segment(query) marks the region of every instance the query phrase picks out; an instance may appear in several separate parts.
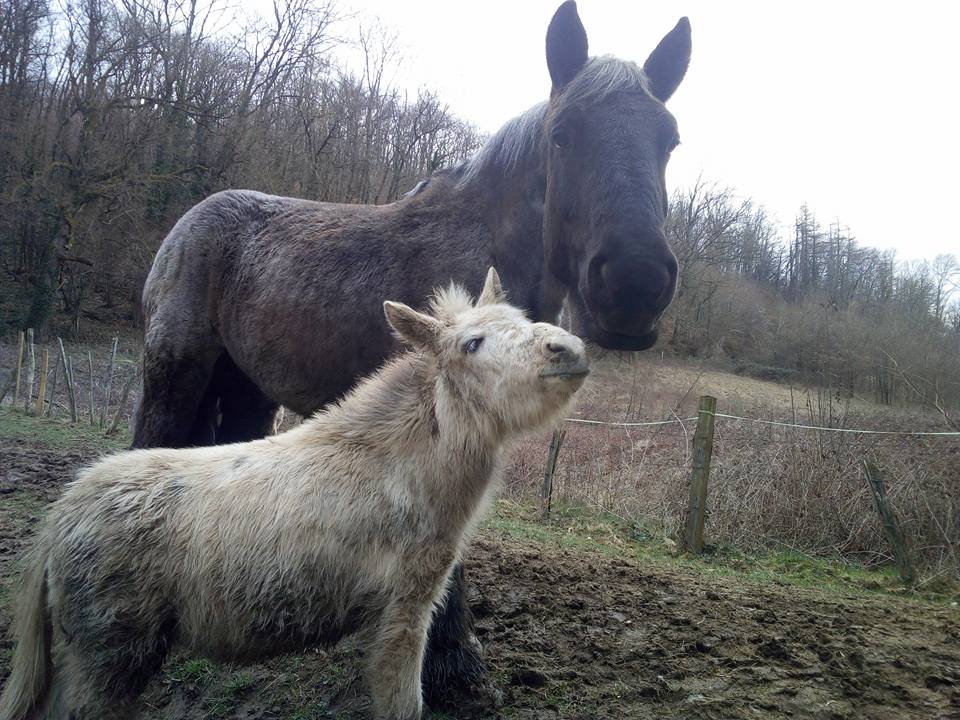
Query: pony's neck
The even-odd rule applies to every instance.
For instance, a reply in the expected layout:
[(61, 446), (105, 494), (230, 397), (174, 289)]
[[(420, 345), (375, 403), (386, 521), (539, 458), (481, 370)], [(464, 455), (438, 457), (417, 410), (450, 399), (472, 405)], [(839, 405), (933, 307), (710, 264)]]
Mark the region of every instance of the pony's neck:
[(340, 402), (309, 421), (312, 438), (340, 444), (382, 466), (399, 466), (413, 472), (409, 480), (430, 498), (430, 503), (444, 506), (437, 513), (449, 518), (453, 525), (466, 521), (486, 491), (503, 441), (501, 430), (485, 415), (474, 412), (439, 380), (435, 361), (419, 353), (408, 352), (388, 363), (370, 378), (362, 382)]

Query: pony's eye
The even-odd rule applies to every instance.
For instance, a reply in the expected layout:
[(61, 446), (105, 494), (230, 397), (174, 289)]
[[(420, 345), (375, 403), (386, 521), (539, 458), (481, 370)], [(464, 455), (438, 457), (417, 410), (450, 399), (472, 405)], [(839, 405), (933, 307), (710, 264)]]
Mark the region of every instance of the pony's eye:
[(567, 130), (561, 126), (558, 126), (553, 129), (551, 133), (551, 140), (555, 148), (561, 149), (570, 145), (570, 136)]
[(463, 351), (468, 354), (474, 353), (481, 347), (483, 340), (482, 336), (477, 338), (473, 338), (469, 340), (465, 343), (463, 347)]

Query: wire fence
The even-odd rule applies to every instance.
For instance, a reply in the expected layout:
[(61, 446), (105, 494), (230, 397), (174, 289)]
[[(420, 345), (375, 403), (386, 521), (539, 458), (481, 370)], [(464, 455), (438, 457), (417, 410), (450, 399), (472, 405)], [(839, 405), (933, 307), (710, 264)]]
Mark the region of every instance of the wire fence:
[[(860, 416), (834, 420), (826, 414), (800, 422), (730, 413), (701, 407), (697, 415), (657, 420), (609, 420), (586, 417), (565, 417), (551, 439), (544, 468), (542, 444), (532, 445), (512, 469), (511, 480), (519, 493), (538, 485), (541, 516), (549, 516), (554, 496), (566, 505), (591, 507), (627, 520), (644, 535), (663, 533), (685, 547), (691, 544), (688, 528), (706, 527), (710, 543), (739, 548), (782, 547), (869, 564), (895, 562), (904, 577), (912, 576), (910, 561), (928, 569), (960, 572), (960, 442), (960, 431), (932, 429), (925, 419), (903, 416), (875, 418), (876, 427), (865, 426)], [(709, 453), (703, 461), (705, 439), (697, 437), (706, 419), (710, 419)]]
[[(919, 437), (960, 437), (960, 431), (918, 431), (896, 430), (878, 430), (811, 425), (767, 420), (714, 412), (709, 414), (716, 418), (740, 421), (772, 426), (818, 431), (859, 434), (864, 435), (880, 435), (904, 437), (914, 436)], [(564, 422), (580, 424), (616, 427), (639, 427), (662, 426), (696, 422), (699, 417), (689, 417), (658, 421), (630, 422), (607, 421), (579, 418), (566, 418)]]

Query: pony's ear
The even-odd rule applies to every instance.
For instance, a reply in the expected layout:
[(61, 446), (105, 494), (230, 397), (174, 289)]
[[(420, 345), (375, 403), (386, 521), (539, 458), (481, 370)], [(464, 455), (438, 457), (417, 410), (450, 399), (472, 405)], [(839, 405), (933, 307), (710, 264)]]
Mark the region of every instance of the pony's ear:
[(643, 69), (650, 81), (652, 94), (663, 103), (670, 98), (685, 76), (689, 64), (691, 52), (691, 30), (689, 20), (683, 16), (677, 24), (660, 42), (644, 63)]
[(419, 312), (402, 303), (390, 301), (385, 301), (383, 306), (385, 315), (390, 325), (402, 339), (419, 349), (437, 350), (442, 324), (434, 318)]
[(562, 89), (584, 66), (588, 58), (588, 48), (587, 35), (577, 12), (576, 1), (567, 0), (556, 11), (548, 27), (546, 38), (546, 53), (547, 63), (554, 91)]
[(491, 266), (488, 271), (483, 289), (476, 303), (477, 306), (502, 303), (506, 301), (506, 295), (502, 288), (499, 276), (494, 267)]

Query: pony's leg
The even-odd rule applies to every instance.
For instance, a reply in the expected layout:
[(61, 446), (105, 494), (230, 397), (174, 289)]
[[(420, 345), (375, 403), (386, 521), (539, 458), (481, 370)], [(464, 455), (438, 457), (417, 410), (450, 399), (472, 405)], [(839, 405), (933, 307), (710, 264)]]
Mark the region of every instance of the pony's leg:
[(275, 419), (279, 405), (268, 397), (249, 377), (240, 370), (225, 352), (217, 362), (211, 387), (218, 397), (221, 418), (216, 433), (216, 443), (221, 444), (249, 441), (262, 438), (273, 433)]
[(126, 693), (118, 697), (104, 689), (102, 680), (95, 671), (89, 659), (69, 646), (61, 646), (55, 662), (56, 670), (48, 700), (39, 716), (39, 720), (132, 720), (136, 713), (136, 697), (139, 693)]
[(481, 654), (481, 647), (474, 632), (473, 617), (466, 601), (466, 586), (462, 565), (458, 563), (451, 574), (443, 604), (437, 611), (431, 624), (423, 671), (424, 689), (428, 702), (438, 703), (448, 691), (473, 689), (481, 686), (486, 670)]
[(148, 339), (144, 352), (143, 375), (143, 393), (136, 416), (133, 448), (159, 447), (182, 447), (194, 445), (210, 444), (214, 441), (212, 416), (217, 410), (207, 392), (216, 360), (221, 351), (212, 338), (203, 338), (191, 341), (182, 346), (173, 346), (165, 340), (152, 342)]
[(374, 717), (378, 720), (420, 720), (423, 712), (423, 698), (421, 684), (422, 664), (428, 629), (432, 612), (432, 599), (426, 598), (417, 601), (395, 600), (384, 613), (367, 666), (367, 681), (373, 700)]

